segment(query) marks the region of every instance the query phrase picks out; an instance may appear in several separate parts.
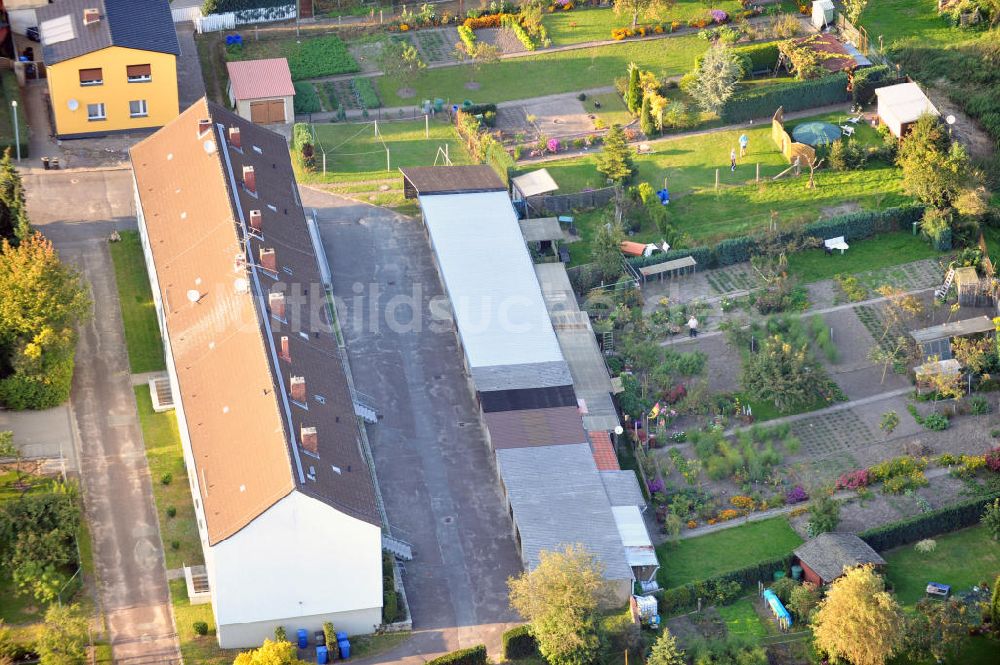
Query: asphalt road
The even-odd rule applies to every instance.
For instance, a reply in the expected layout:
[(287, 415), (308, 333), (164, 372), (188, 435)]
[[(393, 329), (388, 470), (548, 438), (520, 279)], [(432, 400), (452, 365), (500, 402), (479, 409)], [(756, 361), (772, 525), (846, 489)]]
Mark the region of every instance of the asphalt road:
[(114, 229), (135, 228), (130, 170), (75, 173), (47, 173), (24, 177), (32, 223), (52, 240), (64, 260), (77, 266), (90, 288), (94, 302), (92, 318), (80, 331), (70, 408), (78, 431), (77, 450), (83, 486), (85, 509), (93, 539), (100, 605), (108, 620), (115, 662), (122, 665), (181, 663), (172, 615), (156, 512), (130, 375), (116, 287), (107, 238)]
[(507, 578), (520, 572), (521, 566), (495, 475), (452, 331), (436, 332), (426, 325), (392, 329), (385, 312), (396, 302), (395, 320), (407, 326), (412, 310), (402, 300), (412, 295), (423, 320), (430, 299), (443, 293), (421, 222), (311, 189), (301, 188), (304, 206), (318, 210), (321, 231), (330, 265), (357, 390), (372, 396), (384, 417), (369, 429), (380, 487), (394, 534), (414, 545), (415, 559), (405, 564), (404, 580), (414, 622), (414, 637), (398, 648), (377, 657), (370, 662), (420, 663), (439, 653), (484, 642), (498, 659), (501, 633), (518, 620), (507, 604)]

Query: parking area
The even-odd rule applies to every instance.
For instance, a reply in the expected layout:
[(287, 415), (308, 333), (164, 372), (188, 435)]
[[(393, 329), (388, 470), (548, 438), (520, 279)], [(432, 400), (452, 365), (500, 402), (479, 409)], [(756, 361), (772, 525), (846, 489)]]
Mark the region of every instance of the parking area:
[(378, 479), (394, 535), (413, 544), (415, 559), (405, 564), (404, 580), (417, 636), (410, 643), (423, 656), (484, 642), (497, 655), (502, 633), (516, 618), (507, 605), (507, 578), (520, 572), (520, 562), (477, 414), (477, 408), (468, 387), (454, 334), (441, 325), (428, 325), (429, 302), (443, 292), (420, 221), (311, 189), (301, 188), (304, 207), (317, 210), (357, 390), (371, 397), (383, 417), (369, 429)]

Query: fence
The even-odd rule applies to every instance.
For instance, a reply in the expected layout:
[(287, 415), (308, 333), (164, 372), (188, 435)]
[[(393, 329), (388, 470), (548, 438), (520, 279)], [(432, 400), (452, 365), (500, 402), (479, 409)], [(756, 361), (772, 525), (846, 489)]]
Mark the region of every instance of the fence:
[(200, 6), (194, 6), (190, 7), (171, 8), (171, 11), (174, 23), (197, 22), (202, 16), (202, 14)]
[(842, 13), (838, 12), (836, 24), (838, 29), (843, 37), (861, 51), (866, 56), (870, 54), (870, 42), (868, 34), (864, 27), (856, 26), (845, 18)]
[(198, 33), (211, 32), (234, 29), (238, 25), (272, 22), (288, 20), (296, 18), (296, 4), (288, 4), (271, 7), (243, 10), (209, 15), (194, 19), (195, 25)]
[(783, 107), (779, 107), (772, 118), (772, 139), (786, 159), (793, 165), (798, 158), (800, 164), (806, 165), (811, 163), (815, 158), (815, 150), (810, 146), (800, 143), (794, 142), (785, 129), (783, 125)]
[(541, 195), (529, 197), (528, 204), (532, 212), (536, 214), (562, 214), (570, 212), (576, 209), (591, 209), (606, 205), (615, 198), (615, 187), (611, 186), (601, 189), (561, 195)]

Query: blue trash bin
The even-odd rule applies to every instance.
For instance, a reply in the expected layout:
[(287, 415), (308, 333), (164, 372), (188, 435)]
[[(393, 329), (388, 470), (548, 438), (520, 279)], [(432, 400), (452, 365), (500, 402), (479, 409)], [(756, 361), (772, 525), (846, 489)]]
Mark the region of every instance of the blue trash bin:
[(328, 663), (328, 650), (326, 646), (318, 646), (316, 651), (317, 661), (318, 665), (324, 665)]
[(340, 651), (340, 655), (342, 659), (350, 659), (350, 643), (348, 639), (338, 640), (338, 646)]
[(298, 648), (303, 649), (307, 648), (308, 644), (308, 633), (306, 629), (299, 629), (297, 632), (297, 640)]

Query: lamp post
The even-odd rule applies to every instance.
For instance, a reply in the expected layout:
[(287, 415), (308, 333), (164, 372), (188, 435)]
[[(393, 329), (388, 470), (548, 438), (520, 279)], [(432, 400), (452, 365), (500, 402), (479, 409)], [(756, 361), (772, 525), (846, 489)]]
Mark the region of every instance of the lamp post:
[(21, 162), (21, 155), (19, 137), (19, 129), (17, 113), (17, 109), (18, 105), (16, 100), (12, 100), (11, 104), (13, 112), (13, 121), (15, 137), (16, 153), (17, 162)]

